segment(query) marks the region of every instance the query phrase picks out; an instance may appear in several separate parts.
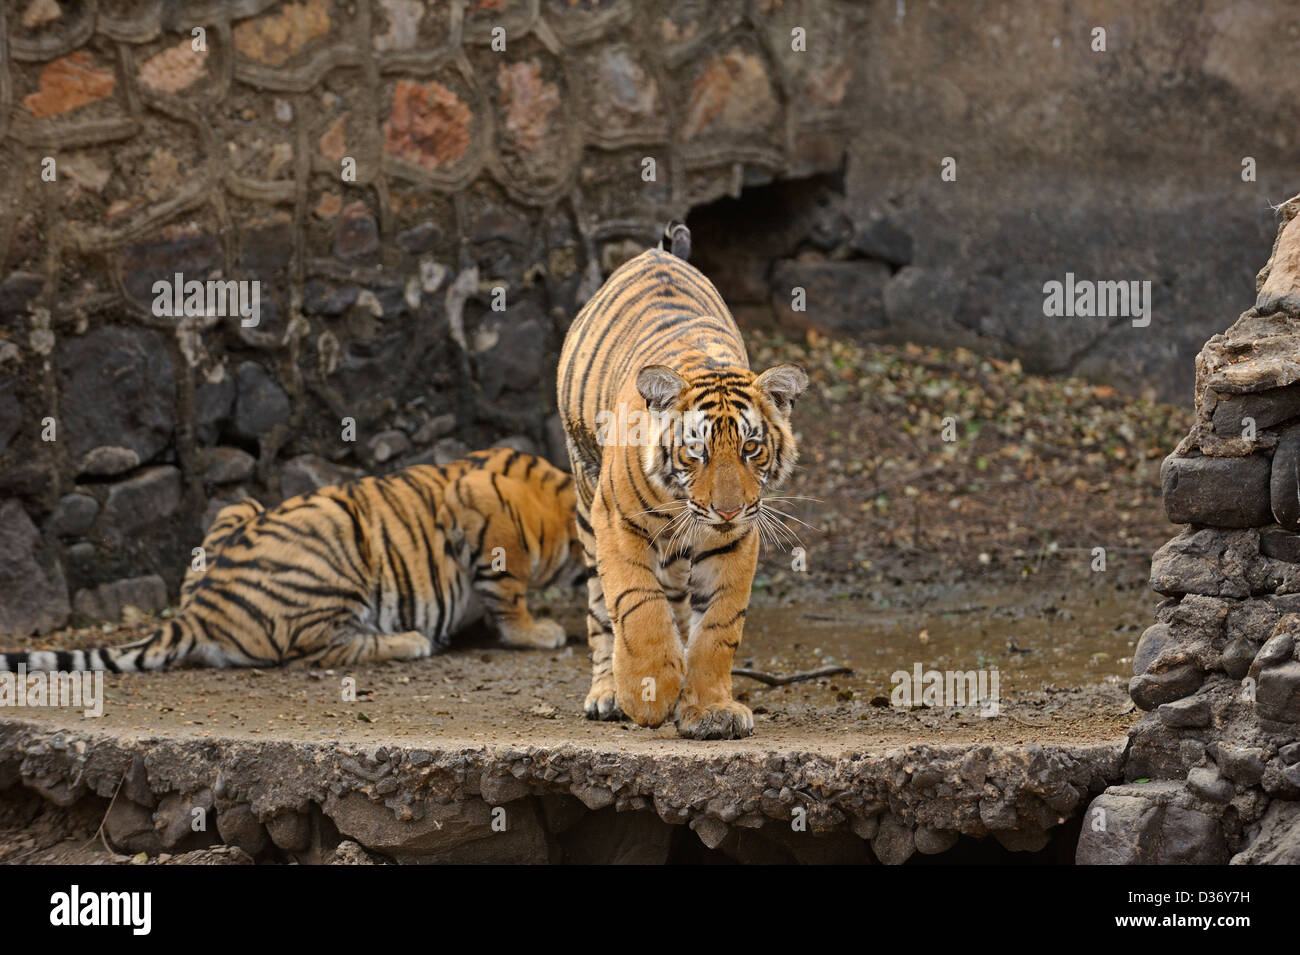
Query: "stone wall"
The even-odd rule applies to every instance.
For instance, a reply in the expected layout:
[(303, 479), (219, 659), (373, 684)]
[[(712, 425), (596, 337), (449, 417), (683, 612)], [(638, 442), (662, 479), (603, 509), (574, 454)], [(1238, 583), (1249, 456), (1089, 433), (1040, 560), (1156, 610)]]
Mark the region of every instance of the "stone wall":
[[(446, 0), (161, 2), (34, 0), (0, 8), (0, 247), (0, 635), (21, 635), (63, 624), (72, 609), (113, 619), (126, 603), (156, 610), (176, 588), (206, 516), (247, 492), (267, 503), (354, 474), (446, 459), (502, 440), (564, 460), (553, 415), (554, 363), (567, 324), (612, 266), (656, 240), (666, 220), (744, 186), (841, 169), (847, 139), (844, 103), (861, 14), (849, 2), (636, 4), (627, 0)], [(165, 313), (154, 283), (182, 279), (260, 281), (259, 316)], [(812, 54), (791, 50), (796, 24), (815, 35)]]
[(1164, 597), (1155, 622), (1142, 636), (1135, 651), (1130, 695), (1146, 714), (1132, 730), (1123, 786), (1109, 788), (1090, 805), (1078, 851), (1079, 862), (1300, 863), (1300, 198), (1281, 204), (1282, 221), (1269, 263), (1258, 275), (1256, 304), (1223, 334), (1213, 336), (1196, 359), (1196, 423), (1162, 468), (1164, 504), (1171, 522), (1189, 525), (1152, 557), (1151, 587)]
[[(79, 602), (87, 617), (156, 604), (175, 587), (208, 513), (245, 492), (268, 502), (347, 475), (433, 460), (504, 440), (560, 458), (551, 396), (554, 360), (568, 321), (613, 265), (654, 240), (665, 219), (688, 215), (698, 256), (745, 320), (777, 321), (796, 332), (810, 324), (859, 339), (961, 344), (1047, 372), (1070, 372), (1177, 401), (1190, 389), (1190, 359), (1247, 283), (1271, 233), (1269, 206), (1300, 159), (1300, 82), (1285, 63), (1295, 19), (1285, 3), (1185, 5), (1166, 0), (1130, 10), (1099, 0), (1078, 3), (918, 4), (840, 0), (280, 0), (7, 0), (0, 12), (0, 505), (13, 520), (0, 531), (0, 635), (54, 627)], [(1042, 314), (1042, 284), (1071, 271), (1083, 278), (1152, 281), (1155, 317), (1143, 330), (1122, 320), (1049, 319)], [(261, 282), (259, 321), (156, 314), (154, 282), (175, 277)], [(792, 287), (808, 292), (808, 312), (791, 310)], [(1108, 51), (1090, 48), (1096, 26), (1108, 29)], [(955, 160), (956, 179), (940, 178), (944, 157)]]

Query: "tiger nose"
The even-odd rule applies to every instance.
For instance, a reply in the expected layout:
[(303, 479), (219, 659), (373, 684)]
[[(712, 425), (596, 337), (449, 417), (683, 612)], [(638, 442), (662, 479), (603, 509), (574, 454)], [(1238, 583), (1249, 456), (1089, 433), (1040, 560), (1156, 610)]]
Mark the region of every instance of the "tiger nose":
[(742, 508), (738, 506), (730, 509), (725, 508), (715, 505), (714, 508), (715, 512), (725, 520), (731, 520), (741, 512)]

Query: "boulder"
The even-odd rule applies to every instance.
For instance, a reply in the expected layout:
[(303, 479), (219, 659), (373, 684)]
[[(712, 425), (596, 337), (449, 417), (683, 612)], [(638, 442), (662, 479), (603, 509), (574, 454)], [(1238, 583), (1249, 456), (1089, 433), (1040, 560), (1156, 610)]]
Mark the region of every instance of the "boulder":
[(39, 532), (21, 505), (15, 500), (0, 501), (0, 638), (26, 637), (35, 633), (45, 633), (63, 626), (67, 621), (69, 610), (67, 587), (61, 565), (41, 544)]
[(1172, 523), (1202, 525), (1227, 528), (1246, 528), (1271, 523), (1269, 501), (1270, 460), (1262, 455), (1238, 457), (1183, 456), (1172, 454), (1165, 458), (1161, 468), (1162, 495), (1167, 515)]

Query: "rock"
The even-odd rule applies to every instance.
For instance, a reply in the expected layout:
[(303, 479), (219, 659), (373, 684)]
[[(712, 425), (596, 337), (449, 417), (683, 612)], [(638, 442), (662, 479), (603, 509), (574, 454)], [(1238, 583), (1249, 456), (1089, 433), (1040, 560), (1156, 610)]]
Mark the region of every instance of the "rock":
[(852, 831), (861, 839), (869, 841), (877, 834), (879, 827), (880, 815), (872, 815), (867, 817), (853, 816), (850, 821)]
[(1300, 563), (1300, 534), (1289, 531), (1277, 526), (1273, 526), (1260, 529), (1260, 551), (1264, 556), (1290, 563)]
[(100, 511), (99, 503), (93, 496), (77, 493), (72, 493), (62, 496), (45, 524), (45, 531), (61, 537), (77, 537), (83, 535), (89, 528)]
[(939, 830), (926, 826), (921, 826), (914, 832), (914, 840), (916, 851), (925, 855), (936, 855), (950, 850), (958, 841), (959, 833), (952, 830)]
[(131, 758), (130, 764), (123, 776), (121, 792), (123, 796), (139, 805), (153, 808), (158, 800), (149, 785), (145, 759), (142, 754), (138, 753)]
[(1190, 768), (1204, 762), (1207, 752), (1206, 745), (1197, 739), (1183, 739), (1178, 741), (1179, 757), (1182, 765)]
[(1076, 863), (1081, 865), (1218, 864), (1227, 859), (1226, 839), (1218, 820), (1208, 814), (1178, 805), (1182, 788), (1175, 782), (1155, 782), (1110, 787), (1088, 805), (1076, 853)]
[(463, 457), (470, 452), (468, 446), (457, 438), (444, 438), (435, 443), (433, 449), (434, 461), (437, 466), (444, 466)]
[(434, 251), (442, 242), (444, 238), (443, 230), (432, 221), (426, 221), (414, 227), (398, 233), (395, 239), (398, 246), (411, 255), (420, 255)]
[(372, 437), (367, 444), (372, 459), (379, 464), (401, 456), (410, 450), (411, 444), (410, 440), (404, 432), (394, 429), (389, 429), (381, 432)]
[(853, 224), (845, 214), (836, 207), (823, 207), (814, 212), (809, 232), (808, 239), (814, 247), (825, 252), (831, 252), (848, 241), (853, 233)]
[(242, 20), (235, 26), (232, 34), (235, 48), (243, 56), (267, 66), (280, 66), (288, 61), (313, 40), (327, 35), (331, 30), (330, 5), (324, 0), (304, 0), (257, 17)]
[(60, 396), (59, 439), (65, 442), (70, 459), (80, 463), (94, 448), (119, 448), (134, 455), (134, 459), (114, 452), (101, 452), (106, 458), (92, 462), (94, 467), (109, 468), (95, 473), (121, 473), (112, 469), (147, 462), (166, 448), (175, 426), (176, 388), (173, 364), (160, 335), (149, 329), (105, 327), (63, 342), (54, 360)]
[(871, 841), (872, 850), (879, 861), (886, 865), (900, 865), (912, 856), (916, 850), (914, 833), (912, 829), (892, 814), (886, 814), (881, 820), (876, 835)]
[(1259, 671), (1264, 668), (1285, 662), (1291, 658), (1295, 645), (1295, 639), (1291, 633), (1281, 630), (1279, 625), (1279, 629), (1261, 646), (1254, 659), (1252, 666), (1253, 675), (1258, 677)]
[(1278, 751), (1279, 758), (1287, 765), (1292, 765), (1300, 762), (1300, 742), (1295, 742), (1280, 747)]
[(1246, 675), (1258, 649), (1256, 645), (1244, 636), (1230, 641), (1225, 647), (1220, 658), (1219, 665), (1228, 676), (1239, 680)]
[(1272, 516), (1283, 529), (1290, 531), (1300, 531), (1300, 424), (1287, 429), (1279, 440), (1272, 462), (1270, 482), (1270, 503)]
[(254, 859), (265, 850), (268, 840), (267, 832), (247, 804), (240, 803), (227, 807), (219, 808), (217, 814), (217, 830), (223, 842), (238, 847)]
[(1207, 800), (1213, 802), (1227, 804), (1232, 798), (1235, 792), (1232, 784), (1221, 777), (1217, 769), (1210, 767), (1195, 767), (1188, 771), (1187, 782), (1189, 790)]
[(1260, 824), (1258, 833), (1243, 850), (1231, 858), (1231, 865), (1300, 865), (1300, 802), (1281, 800), (1272, 800)]
[(1261, 719), (1287, 723), (1300, 723), (1300, 661), (1290, 660), (1261, 670), (1256, 691), (1256, 710)]
[(291, 412), (291, 406), (287, 394), (271, 377), (263, 366), (255, 362), (242, 362), (239, 367), (236, 378), (236, 398), (233, 423), (236, 433), (247, 439), (256, 439), (266, 436), (276, 425), (288, 422)]
[[(444, 805), (428, 804), (423, 818), (416, 820), (398, 820), (392, 810), (360, 793), (350, 792), (341, 796), (330, 794), (323, 808), (343, 835), (351, 837), (370, 850), (383, 853), (405, 862), (546, 862), (548, 858), (545, 836), (531, 801), (520, 801), (496, 810), (477, 799)], [(492, 829), (494, 819), (502, 819), (507, 827), (503, 832)]]
[(182, 496), (182, 483), (181, 472), (173, 466), (155, 466), (143, 470), (135, 476), (111, 486), (99, 522), (101, 527), (123, 534), (127, 534), (169, 517), (179, 509)]
[(992, 834), (1001, 846), (1011, 852), (1024, 852), (1031, 853), (1038, 852), (1045, 848), (1050, 842), (1050, 836), (1046, 829), (1034, 827), (1006, 830), (998, 830)]
[(20, 638), (57, 629), (66, 623), (69, 612), (67, 588), (61, 564), (41, 546), (39, 532), (19, 502), (12, 500), (0, 502), (0, 638)]
[(545, 356), (547, 336), (545, 318), (538, 305), (530, 300), (522, 300), (503, 312), (485, 318), (479, 332), (490, 340), (495, 338), (495, 344), (476, 355), (474, 362), (475, 373), (487, 401), (495, 400), (505, 391), (529, 391), (538, 384)]
[(589, 810), (598, 811), (614, 804), (615, 796), (611, 790), (601, 786), (575, 783), (570, 786), (571, 793), (583, 803)]
[(335, 255), (341, 259), (350, 260), (362, 259), (375, 253), (379, 246), (378, 224), (365, 203), (360, 200), (345, 206), (337, 221), (335, 242), (333, 250)]
[(1300, 226), (1297, 222), (1297, 217), (1293, 217), (1281, 227), (1267, 267), (1268, 276), (1258, 290), (1256, 309), (1261, 315), (1270, 315), (1282, 310), (1292, 315), (1300, 314)]
[(77, 50), (44, 65), (39, 75), (39, 89), (23, 97), (23, 105), (32, 116), (38, 119), (64, 114), (112, 95), (116, 80), (113, 69), (98, 62), (89, 50)]
[(285, 499), (312, 492), (321, 487), (342, 483), (359, 478), (361, 474), (360, 470), (341, 467), (315, 455), (300, 455), (287, 462), (281, 470), (281, 493)]
[(212, 790), (206, 787), (194, 793), (170, 793), (162, 797), (153, 813), (153, 824), (163, 847), (170, 850), (194, 842), (209, 845), (218, 841), (213, 830), (214, 822), (213, 815), (214, 803)]
[(375, 865), (382, 864), (355, 841), (345, 839), (330, 853), (325, 864), (332, 865)]
[(1157, 710), (1158, 716), (1164, 725), (1174, 728), (1200, 728), (1209, 726), (1212, 721), (1212, 715), (1209, 698), (1204, 695), (1196, 695), (1160, 705)]
[(490, 805), (496, 806), (505, 804), (524, 797), (528, 795), (530, 791), (528, 785), (521, 780), (510, 774), (496, 774), (484, 773), (480, 783), (480, 794), (482, 799)]
[(1270, 459), (1260, 455), (1232, 458), (1202, 456), (1184, 457), (1174, 453), (1165, 458), (1161, 468), (1162, 494), (1167, 515), (1172, 523), (1205, 525), (1214, 527), (1235, 528), (1254, 527), (1272, 522), (1268, 506), (1270, 471)]
[(256, 460), (251, 454), (238, 448), (230, 447), (201, 448), (197, 455), (197, 463), (202, 470), (204, 483), (216, 485), (242, 482), (250, 479), (255, 474)]
[(1129, 682), (1129, 693), (1134, 702), (1143, 710), (1152, 710), (1163, 704), (1172, 702), (1193, 693), (1201, 686), (1203, 674), (1196, 666), (1189, 664), (1182, 664), (1162, 673), (1150, 673), (1135, 677)]
[(691, 95), (681, 119), (680, 134), (687, 140), (693, 140), (707, 133), (718, 135), (727, 130), (760, 130), (779, 116), (780, 108), (762, 59), (753, 53), (733, 48), (706, 61), (691, 86)]
[[(825, 332), (856, 335), (882, 330), (888, 324), (884, 301), (885, 288), (890, 279), (890, 268), (882, 263), (859, 260), (824, 262), (806, 262), (795, 260), (781, 260), (774, 266), (771, 283), (771, 300), (780, 322), (787, 327), (800, 329), (813, 328)], [(802, 289), (803, 303), (797, 301), (797, 289)], [(802, 304), (802, 308), (797, 312), (794, 306)]]
[(1152, 862), (1162, 865), (1219, 865), (1228, 861), (1227, 845), (1221, 825), (1215, 817), (1200, 811), (1172, 805), (1166, 809), (1160, 832), (1160, 848)]
[(421, 424), (412, 437), (413, 444), (425, 446), (453, 432), (456, 426), (456, 417), (448, 412), (433, 417)]
[(79, 590), (74, 598), (73, 609), (82, 616), (97, 621), (119, 622), (125, 608), (130, 605), (146, 613), (155, 613), (165, 608), (168, 603), (167, 587), (162, 578), (156, 575), (148, 575), (140, 577), (123, 579), (100, 585), (92, 589)]
[(1159, 548), (1152, 558), (1150, 587), (1164, 596), (1190, 594), (1241, 599), (1266, 589), (1266, 569), (1258, 552), (1258, 532), (1251, 530), (1222, 530), (1205, 528), (1197, 530), (1189, 529)]
[(1148, 627), (1139, 640), (1134, 654), (1132, 668), (1134, 676), (1138, 676), (1146, 672), (1160, 655), (1179, 646), (1180, 642), (1168, 624), (1158, 623)]
[(638, 61), (631, 51), (621, 48), (606, 48), (601, 51), (597, 71), (598, 81), (593, 87), (594, 101), (589, 105), (596, 127), (608, 134), (625, 133), (638, 125), (651, 121), (660, 98), (657, 81)]
[(854, 234), (852, 240), (852, 247), (862, 255), (885, 262), (893, 266), (900, 267), (908, 265), (912, 262), (913, 250), (913, 239), (892, 217), (878, 215), (873, 217), (869, 223)]
[(398, 79), (394, 84), (390, 112), (383, 124), (385, 154), (430, 172), (444, 169), (457, 163), (468, 151), (473, 137), (473, 111), (453, 90), (435, 81), (420, 83), (406, 79)]
[(717, 849), (723, 842), (731, 830), (726, 823), (712, 817), (700, 816), (692, 819), (689, 826), (697, 835), (705, 846), (710, 849)]
[(265, 824), (266, 831), (273, 843), (280, 849), (291, 852), (305, 852), (311, 845), (311, 821), (308, 814), (297, 812), (284, 812), (270, 818)]
[(891, 277), (884, 291), (884, 302), (888, 325), (895, 328), (905, 328), (909, 338), (939, 342), (944, 340), (945, 330), (953, 327), (954, 318), (961, 299), (961, 293), (954, 276), (948, 271), (907, 265)]
[(1256, 430), (1263, 430), (1300, 415), (1300, 383), (1285, 387), (1245, 394), (1215, 395), (1216, 403), (1212, 417), (1213, 426), (1216, 433), (1227, 436), (1239, 436), (1245, 427), (1244, 419), (1249, 418), (1253, 419)]
[(1264, 769), (1263, 750), (1253, 747), (1243, 747), (1221, 742), (1214, 744), (1212, 753), (1223, 775), (1232, 780), (1247, 785), (1257, 785), (1263, 777)]
[(114, 800), (104, 820), (104, 832), (108, 842), (117, 851), (132, 855), (143, 852), (154, 856), (162, 851), (163, 846), (154, 827), (152, 814), (149, 809), (136, 804), (125, 798)]
[(223, 366), (217, 366), (218, 377), (206, 379), (195, 388), (195, 420), (199, 437), (202, 442), (210, 444), (217, 440), (220, 425), (228, 420), (233, 409), (236, 393), (236, 385), (234, 377), (225, 373)]
[(78, 474), (98, 476), (112, 476), (124, 473), (137, 467), (142, 463), (136, 450), (115, 446), (99, 446), (88, 451), (83, 457), (78, 468)]

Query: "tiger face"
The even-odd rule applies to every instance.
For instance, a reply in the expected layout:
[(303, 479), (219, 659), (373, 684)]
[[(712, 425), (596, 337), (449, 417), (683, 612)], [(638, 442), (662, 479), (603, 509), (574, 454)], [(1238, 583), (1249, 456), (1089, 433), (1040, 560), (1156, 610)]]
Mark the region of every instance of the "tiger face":
[(646, 402), (654, 427), (644, 457), (645, 473), (665, 494), (684, 502), (693, 522), (725, 530), (734, 524), (754, 521), (760, 514), (762, 494), (779, 486), (790, 475), (798, 453), (789, 420), (793, 404), (809, 383), (804, 370), (786, 362), (755, 376), (749, 369), (731, 368), (705, 371), (686, 378), (664, 365), (648, 365), (638, 373), (637, 389)]

